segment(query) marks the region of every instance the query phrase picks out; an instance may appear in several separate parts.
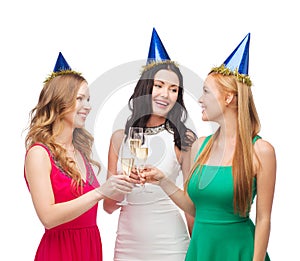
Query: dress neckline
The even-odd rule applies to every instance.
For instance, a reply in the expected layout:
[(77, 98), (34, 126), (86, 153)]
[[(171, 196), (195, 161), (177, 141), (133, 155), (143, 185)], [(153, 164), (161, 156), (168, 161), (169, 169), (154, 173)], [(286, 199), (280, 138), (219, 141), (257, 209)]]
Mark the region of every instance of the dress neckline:
[(232, 168), (232, 165), (211, 165), (205, 164), (201, 166), (216, 168)]
[(145, 127), (144, 129), (144, 133), (147, 135), (154, 135), (159, 133), (165, 130), (166, 130), (173, 134), (174, 132), (168, 121), (166, 121), (166, 122), (160, 125), (152, 127)]

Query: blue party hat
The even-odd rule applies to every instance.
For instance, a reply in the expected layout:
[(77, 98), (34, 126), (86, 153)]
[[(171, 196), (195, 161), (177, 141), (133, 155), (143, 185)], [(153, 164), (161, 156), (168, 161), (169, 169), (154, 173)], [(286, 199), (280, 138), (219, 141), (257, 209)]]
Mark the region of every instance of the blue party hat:
[(70, 74), (81, 75), (81, 73), (75, 71), (71, 69), (71, 68), (65, 59), (61, 52), (60, 51), (54, 68), (52, 73), (48, 76), (44, 82), (45, 83), (57, 76), (59, 75)]
[(144, 66), (143, 67), (143, 71), (144, 71), (148, 70), (156, 65), (166, 63), (172, 63), (176, 65), (170, 58), (155, 28), (153, 28), (151, 39), (148, 56), (146, 65)]
[(148, 55), (147, 64), (154, 62), (158, 62), (168, 60), (170, 60), (170, 58), (156, 30), (153, 28), (152, 34), (149, 51)]
[(228, 68), (233, 71), (237, 69), (240, 74), (243, 74), (248, 75), (249, 55), (250, 34), (251, 33), (248, 33), (238, 46), (236, 48), (224, 62), (224, 65)]
[(224, 75), (235, 75), (239, 81), (244, 83), (251, 87), (252, 84), (250, 78), (248, 75), (249, 57), (249, 56), (249, 55), (250, 33), (248, 33), (235, 49), (224, 62), (221, 66), (217, 67), (215, 67), (210, 71), (220, 73)]
[(53, 72), (57, 72), (61, 71), (72, 70), (71, 68), (65, 59), (61, 52), (60, 51), (55, 65), (55, 66), (53, 70)]

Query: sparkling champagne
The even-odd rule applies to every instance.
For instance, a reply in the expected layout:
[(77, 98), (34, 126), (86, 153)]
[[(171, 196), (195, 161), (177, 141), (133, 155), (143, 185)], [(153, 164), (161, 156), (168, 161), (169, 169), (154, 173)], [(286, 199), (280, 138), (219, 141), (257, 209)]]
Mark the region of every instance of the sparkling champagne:
[(131, 153), (134, 155), (136, 154), (136, 148), (140, 148), (141, 146), (141, 140), (139, 139), (130, 139), (129, 141)]
[(148, 154), (148, 148), (146, 147), (139, 147), (137, 148), (136, 149), (136, 157), (140, 160), (144, 162), (147, 160)]
[(134, 164), (134, 159), (132, 158), (122, 158), (121, 161), (122, 168), (126, 176), (127, 174), (129, 177)]

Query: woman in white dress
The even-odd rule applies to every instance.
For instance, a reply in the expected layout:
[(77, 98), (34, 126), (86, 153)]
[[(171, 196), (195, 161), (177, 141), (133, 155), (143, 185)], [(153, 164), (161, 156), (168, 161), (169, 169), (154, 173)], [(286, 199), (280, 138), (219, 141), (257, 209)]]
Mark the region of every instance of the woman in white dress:
[[(111, 138), (108, 159), (108, 174), (107, 178), (118, 173), (119, 150), (124, 136), (128, 134), (129, 127), (133, 126), (142, 127), (150, 143), (148, 163), (162, 170), (175, 182), (181, 172), (183, 181), (189, 172), (190, 154), (190, 148), (197, 136), (183, 124), (188, 116), (183, 100), (183, 77), (177, 65), (171, 61), (162, 44), (154, 28), (147, 63), (128, 103), (132, 113), (127, 122), (124, 130), (115, 131)], [(142, 187), (136, 187), (127, 197), (129, 204), (121, 207), (115, 245), (114, 261), (139, 261), (143, 260), (160, 261), (183, 261), (190, 241), (190, 232), (194, 221), (190, 216), (186, 215), (186, 223), (177, 207), (160, 187), (146, 183), (145, 192)], [(120, 207), (115, 199), (105, 199), (103, 207), (108, 213), (112, 213)]]

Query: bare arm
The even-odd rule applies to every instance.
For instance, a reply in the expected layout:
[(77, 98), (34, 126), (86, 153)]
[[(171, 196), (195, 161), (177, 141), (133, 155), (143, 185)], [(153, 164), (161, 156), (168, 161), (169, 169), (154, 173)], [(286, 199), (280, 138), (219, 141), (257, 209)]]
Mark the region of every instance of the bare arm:
[(194, 217), (195, 213), (195, 210), (194, 205), (189, 196), (186, 192), (177, 187), (175, 183), (167, 177), (165, 176), (163, 172), (158, 169), (158, 168), (150, 166), (147, 166), (141, 175), (145, 181), (154, 184), (159, 185), (171, 199), (174, 203), (186, 213), (191, 216)]
[(29, 187), (33, 203), (38, 216), (44, 226), (48, 229), (72, 220), (85, 212), (95, 205), (97, 202), (103, 198), (102, 194), (98, 193), (96, 189), (85, 194), (73, 200), (67, 202), (55, 204), (55, 201), (50, 179), (51, 163), (48, 154), (45, 149), (39, 146), (36, 146), (30, 149), (25, 160), (25, 165), (26, 177)]
[[(180, 156), (180, 160), (183, 177), (184, 184), (189, 177), (190, 175), (191, 167), (192, 167), (194, 162), (193, 160), (197, 152), (198, 151), (195, 152), (198, 146), (195, 144), (198, 144), (198, 141), (196, 141), (191, 148), (187, 151), (179, 151), (179, 150), (176, 146), (176, 151)], [(185, 212), (185, 215), (187, 223), (188, 230), (190, 235), (192, 234), (192, 231), (194, 223), (194, 217), (189, 214)]]
[(255, 151), (261, 164), (261, 165), (256, 174), (257, 178), (257, 189), (256, 212), (256, 226), (255, 231), (254, 254), (253, 261), (263, 261), (265, 258), (270, 233), (271, 215), (274, 192), (275, 187), (276, 171), (276, 158), (274, 149), (271, 144), (263, 140), (258, 140), (254, 146)]
[[(166, 192), (176, 205), (189, 215), (189, 216), (194, 217), (195, 215), (195, 207), (193, 203), (188, 194), (184, 191), (180, 189), (170, 180), (158, 169), (154, 167), (149, 167), (144, 171), (142, 175), (146, 180), (147, 182), (155, 184), (160, 186)], [(195, 141), (191, 149), (190, 155), (186, 159), (190, 159), (189, 167), (193, 166), (195, 156), (197, 153), (201, 145), (205, 138), (206, 137), (202, 137)], [(184, 168), (188, 169), (187, 165), (186, 164)]]
[(154, 184), (159, 185), (172, 200), (175, 204), (185, 212), (191, 216), (194, 217), (195, 213), (195, 209), (193, 203), (189, 197), (189, 195), (178, 187), (176, 185), (174, 182), (164, 175), (165, 174), (155, 167), (150, 166), (146, 166), (148, 167), (143, 171), (142, 176), (146, 181), (147, 182)]
[(121, 191), (124, 193), (129, 193), (132, 188), (126, 180), (128, 179), (125, 175), (120, 176), (116, 179), (112, 179), (101, 186), (72, 200), (60, 203), (55, 203), (54, 195), (50, 178), (51, 168), (51, 163), (48, 154), (45, 149), (40, 146), (35, 146), (28, 151), (25, 161), (25, 169), (26, 177), (29, 187), (33, 203), (38, 216), (45, 228), (49, 229), (72, 220), (84, 213), (96, 204), (99, 200), (103, 199), (108, 195), (112, 195)]
[[(110, 144), (108, 154), (108, 164), (107, 179), (113, 175), (117, 175), (117, 167), (119, 150), (124, 136), (124, 130), (118, 130), (112, 134), (110, 141)], [(120, 206), (116, 204), (117, 202), (122, 200), (122, 195), (120, 195), (118, 199), (114, 199), (106, 198), (103, 202), (103, 207), (106, 212), (110, 214), (120, 207)]]
[[(184, 179), (184, 183), (187, 181), (191, 173), (190, 173), (193, 166), (196, 155), (199, 150), (201, 142), (201, 145), (204, 139), (197, 139), (193, 144), (191, 148), (187, 153), (183, 153), (182, 168), (183, 175)], [(188, 228), (190, 235), (192, 234), (192, 231), (194, 223), (194, 217), (190, 215), (185, 212)]]
[[(185, 182), (189, 176), (190, 166), (191, 149), (187, 151), (181, 151), (180, 156), (181, 154), (180, 160), (183, 177), (183, 181), (185, 184)], [(189, 214), (185, 212), (184, 211), (186, 219), (188, 229), (190, 236), (192, 233), (192, 232), (194, 221), (194, 217)]]

